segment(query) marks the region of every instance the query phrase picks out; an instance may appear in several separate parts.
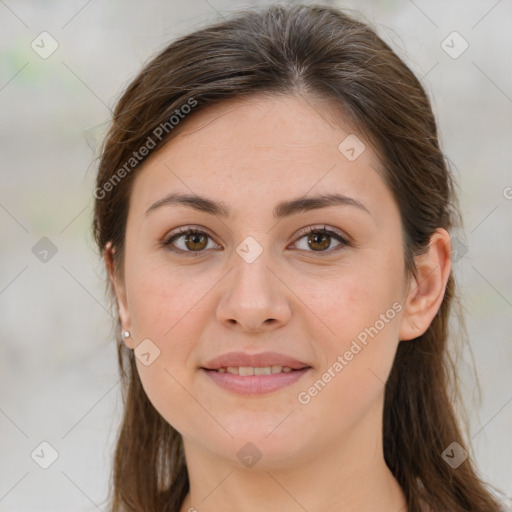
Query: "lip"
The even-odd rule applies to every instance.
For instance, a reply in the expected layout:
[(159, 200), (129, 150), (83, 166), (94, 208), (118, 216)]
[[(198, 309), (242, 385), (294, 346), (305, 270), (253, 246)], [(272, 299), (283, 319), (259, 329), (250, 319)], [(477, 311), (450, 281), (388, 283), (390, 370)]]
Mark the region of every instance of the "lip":
[[(230, 352), (214, 358), (201, 367), (200, 371), (222, 388), (243, 395), (255, 395), (275, 391), (295, 383), (311, 370), (311, 366), (292, 357), (275, 352), (264, 352), (256, 354), (249, 354), (245, 352)], [(242, 376), (235, 374), (217, 372), (218, 368), (235, 367), (270, 367), (276, 365), (290, 368), (294, 371), (267, 375)]]
[(289, 356), (275, 352), (266, 352), (255, 354), (250, 354), (243, 352), (230, 352), (217, 357), (209, 361), (200, 368), (206, 370), (217, 370), (223, 367), (266, 367), (276, 365), (285, 366), (295, 370), (300, 370), (312, 367), (308, 364), (297, 360)]
[(229, 391), (244, 395), (254, 395), (272, 392), (283, 388), (296, 382), (312, 369), (311, 366), (286, 373), (280, 373), (267, 375), (242, 376), (235, 374), (225, 373), (221, 373), (214, 370), (209, 370), (202, 368), (199, 370), (220, 387)]

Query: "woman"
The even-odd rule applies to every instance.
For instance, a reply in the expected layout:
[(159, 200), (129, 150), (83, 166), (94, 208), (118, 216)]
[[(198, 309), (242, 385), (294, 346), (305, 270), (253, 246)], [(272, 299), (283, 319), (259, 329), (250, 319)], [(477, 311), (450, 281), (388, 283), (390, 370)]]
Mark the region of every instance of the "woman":
[(119, 100), (102, 153), (95, 192), (94, 234), (106, 265), (117, 310), (119, 360), (124, 381), (125, 407), (113, 468), (112, 510), (148, 511), (299, 510), (316, 511), (499, 511), (499, 504), (477, 475), (453, 412), (448, 321), (456, 290), (451, 267), (450, 230), (458, 221), (452, 179), (439, 146), (435, 120), (423, 87), (397, 55), (367, 26), (328, 6), (271, 7), (247, 12), (174, 41), (144, 67)]

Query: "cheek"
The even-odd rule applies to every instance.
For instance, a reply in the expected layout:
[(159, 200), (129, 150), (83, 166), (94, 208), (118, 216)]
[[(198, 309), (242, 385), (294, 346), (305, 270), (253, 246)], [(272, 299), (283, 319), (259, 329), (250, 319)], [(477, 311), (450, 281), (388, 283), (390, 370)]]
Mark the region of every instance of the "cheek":
[(163, 418), (180, 433), (189, 432), (191, 424), (195, 424), (195, 419), (204, 417), (204, 412), (197, 401), (191, 398), (191, 394), (187, 390), (187, 376), (183, 366), (176, 362), (173, 366), (169, 364), (169, 353), (163, 350), (160, 355), (151, 365), (146, 366), (137, 360), (137, 368), (141, 382), (148, 399)]
[[(343, 302), (344, 312), (338, 316), (339, 320), (333, 326), (337, 334), (335, 342), (324, 344), (326, 362), (301, 389), (301, 394), (297, 396), (298, 401), (304, 409), (304, 414), (309, 415), (309, 411), (315, 411), (314, 415), (326, 416), (337, 419), (328, 429), (334, 435), (350, 430), (359, 420), (380, 405), (384, 394), (385, 384), (391, 370), (398, 342), (398, 315), (390, 302), (382, 309), (375, 298), (373, 303), (365, 302), (363, 308), (359, 308), (349, 301)], [(309, 426), (314, 429), (314, 425)]]
[(299, 279), (303, 282), (301, 286), (296, 285), (297, 294), (303, 298), (305, 303), (329, 329), (332, 339), (336, 341), (336, 346), (343, 347), (346, 341), (357, 335), (365, 327), (374, 322), (385, 310), (391, 306), (394, 289), (394, 285), (375, 278), (384, 271), (367, 265), (359, 265), (345, 272), (341, 272), (328, 278), (310, 279)]
[(137, 369), (147, 397), (160, 414), (175, 428), (181, 432), (190, 428), (190, 418), (203, 418), (204, 412), (190, 394), (193, 390), (190, 384), (190, 377), (195, 370), (192, 366), (194, 352), (197, 348), (197, 342), (201, 337), (201, 322), (197, 320), (206, 302), (199, 299), (215, 284), (211, 280), (211, 276), (196, 280), (184, 275), (179, 269), (173, 268), (171, 273), (169, 265), (158, 264), (153, 266), (137, 267), (135, 258), (132, 263), (131, 272), (127, 272), (126, 276), (130, 313), (137, 344), (148, 338), (156, 347), (157, 357), (147, 366), (137, 359)]
[(187, 380), (190, 369), (190, 355), (195, 348), (191, 339), (200, 335), (194, 331), (194, 305), (197, 301), (197, 294), (185, 283), (174, 277), (170, 278), (168, 269), (154, 267), (142, 269), (127, 282), (130, 291), (129, 304), (133, 328), (139, 343), (147, 339), (151, 340), (153, 349), (157, 355), (148, 366), (144, 364), (144, 357), (137, 361), (137, 369), (146, 394), (153, 405), (167, 421), (180, 431), (179, 418), (197, 415), (193, 402), (186, 390), (188, 384)]
[(306, 395), (304, 401), (317, 401), (316, 407), (338, 410), (347, 419), (359, 416), (365, 408), (383, 393), (384, 386), (392, 366), (398, 343), (400, 313), (402, 309), (400, 290), (401, 281), (396, 277), (401, 275), (400, 262), (390, 258), (380, 257), (374, 260), (372, 264), (362, 265), (356, 271), (340, 276), (338, 280), (330, 283), (329, 292), (322, 296), (318, 287), (310, 294), (311, 308), (329, 327), (331, 331), (324, 339), (325, 363), (309, 384), (311, 388), (304, 388)]
[(192, 279), (176, 268), (171, 269), (169, 265), (156, 265), (134, 270), (131, 275), (127, 275), (128, 300), (134, 331), (142, 337), (152, 337), (166, 343), (179, 333), (183, 337), (191, 318), (201, 309), (201, 296), (205, 294), (202, 281)]

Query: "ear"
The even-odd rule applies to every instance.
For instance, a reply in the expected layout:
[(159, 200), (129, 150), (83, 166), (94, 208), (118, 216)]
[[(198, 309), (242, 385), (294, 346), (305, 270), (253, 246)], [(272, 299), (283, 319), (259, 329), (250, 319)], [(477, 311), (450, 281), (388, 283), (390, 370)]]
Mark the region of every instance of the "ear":
[(399, 340), (410, 340), (418, 337), (425, 333), (440, 308), (444, 296), (447, 283), (451, 270), (451, 245), (449, 232), (442, 228), (438, 228), (431, 237), (428, 252), (416, 257), (417, 277), (411, 276), (399, 333)]
[[(130, 330), (131, 322), (127, 301), (125, 284), (123, 279), (116, 272), (114, 262), (114, 255), (115, 249), (112, 248), (112, 244), (110, 241), (105, 245), (104, 258), (105, 264), (109, 278), (113, 284), (118, 304), (120, 318), (123, 330)], [(134, 349), (134, 342), (132, 338), (125, 338), (124, 342), (129, 349)]]

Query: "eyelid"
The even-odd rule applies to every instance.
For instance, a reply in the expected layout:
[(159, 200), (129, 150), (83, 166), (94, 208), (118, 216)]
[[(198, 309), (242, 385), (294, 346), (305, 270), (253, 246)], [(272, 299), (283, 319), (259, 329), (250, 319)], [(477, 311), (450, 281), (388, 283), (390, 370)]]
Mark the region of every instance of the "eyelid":
[(167, 242), (178, 235), (182, 234), (186, 234), (191, 231), (195, 231), (207, 234), (210, 238), (214, 238), (206, 228), (200, 225), (196, 225), (192, 224), (192, 225), (181, 226), (173, 230), (164, 236), (163, 240)]
[(294, 240), (298, 238), (299, 239), (308, 234), (318, 232), (327, 234), (330, 236), (336, 235), (335, 236), (340, 238), (342, 242), (346, 245), (351, 245), (351, 241), (350, 237), (346, 234), (337, 229), (326, 224), (316, 225), (308, 226), (299, 230), (294, 236)]

